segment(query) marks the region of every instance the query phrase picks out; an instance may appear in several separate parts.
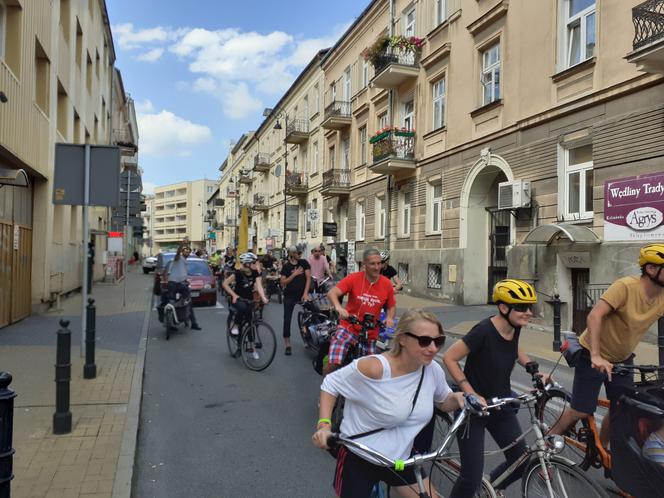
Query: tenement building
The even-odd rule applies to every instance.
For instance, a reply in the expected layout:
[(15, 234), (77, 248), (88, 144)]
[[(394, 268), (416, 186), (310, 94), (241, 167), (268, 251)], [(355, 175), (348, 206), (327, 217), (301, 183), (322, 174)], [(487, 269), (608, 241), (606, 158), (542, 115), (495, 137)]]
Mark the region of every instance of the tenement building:
[[(541, 324), (551, 324), (551, 307), (543, 302), (557, 293), (563, 302), (563, 328), (583, 329), (587, 312), (601, 291), (617, 277), (637, 273), (637, 248), (648, 240), (664, 240), (664, 126), (664, 1), (522, 0), (374, 0), (319, 62), (323, 73), (321, 133), (318, 140), (321, 178), (317, 222), (336, 227), (336, 235), (322, 239), (357, 264), (364, 247), (388, 248), (409, 293), (465, 304), (487, 303), (494, 282), (507, 276), (532, 281), (542, 297), (536, 313)], [(298, 238), (312, 240), (311, 235), (300, 231)], [(302, 108), (303, 100), (290, 104)], [(260, 130), (253, 139), (261, 143)], [(310, 182), (314, 174), (308, 162)]]

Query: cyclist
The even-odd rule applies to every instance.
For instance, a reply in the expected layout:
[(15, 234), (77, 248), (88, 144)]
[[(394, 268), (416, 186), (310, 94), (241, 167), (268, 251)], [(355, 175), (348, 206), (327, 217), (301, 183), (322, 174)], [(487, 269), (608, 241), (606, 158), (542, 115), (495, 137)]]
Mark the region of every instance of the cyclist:
[[(626, 376), (612, 376), (613, 363), (633, 363), (634, 351), (643, 336), (654, 322), (664, 314), (664, 243), (648, 244), (640, 249), (639, 262), (642, 275), (624, 277), (617, 280), (606, 290), (587, 317), (587, 327), (578, 340), (583, 347), (576, 363), (574, 375), (572, 401), (551, 430), (552, 434), (561, 434), (577, 421), (595, 412), (601, 387), (604, 383), (607, 398), (614, 404), (624, 389), (633, 387), (633, 379)], [(607, 448), (609, 443), (609, 416), (605, 416), (600, 431), (600, 442)]]
[(305, 260), (299, 257), (299, 250), (295, 245), (288, 248), (288, 258), (282, 267), (280, 281), (283, 292), (283, 304), (284, 308), (283, 325), (283, 335), (285, 346), (285, 355), (291, 356), (292, 352), (290, 337), (290, 328), (294, 306), (300, 302), (309, 300), (309, 291), (311, 283), (311, 271), (309, 263)]
[[(444, 411), (453, 411), (464, 407), (463, 393), (453, 393), (447, 383), (442, 367), (434, 360), (445, 339), (442, 326), (434, 314), (421, 310), (408, 310), (401, 319), (394, 336), (393, 348), (386, 353), (364, 357), (325, 377), (321, 387), (319, 414), (320, 418), (312, 440), (317, 447), (325, 449), (331, 432), (331, 416), (337, 396), (346, 398), (340, 432), (393, 459), (407, 459), (411, 454), (415, 437), (432, 419), (434, 402)], [(396, 488), (399, 496), (411, 496), (410, 492), (415, 490), (416, 477), (411, 467), (397, 474), (357, 450), (341, 447), (338, 454), (334, 483), (336, 495), (342, 498), (355, 498), (368, 497), (375, 484), (383, 481)], [(430, 487), (426, 479), (425, 487)]]
[(381, 274), (390, 280), (396, 292), (403, 290), (403, 285), (400, 279), (399, 279), (397, 270), (389, 264), (390, 254), (391, 253), (387, 250), (380, 251), (381, 261)]
[[(510, 378), (515, 361), (525, 367), (531, 360), (519, 345), (519, 339), (522, 327), (527, 326), (532, 316), (532, 307), (537, 301), (536, 291), (530, 283), (514, 279), (498, 281), (493, 290), (493, 301), (497, 306), (498, 314), (479, 322), (461, 339), (455, 342), (444, 354), (443, 360), (448, 372), (464, 393), (476, 395), (484, 405), (489, 397), (512, 397)], [(480, 486), (483, 473), (484, 459), (484, 434), (486, 429), (501, 449), (511, 444), (522, 434), (516, 414), (513, 410), (504, 409), (499, 411), (492, 411), (487, 417), (470, 417), (468, 430), (458, 436), (461, 465), (461, 473), (450, 495), (451, 498), (473, 497)], [(490, 481), (500, 475), (526, 451), (526, 442), (522, 441), (504, 452), (506, 460), (492, 471)], [(519, 468), (503, 483), (505, 487), (520, 478), (524, 468)], [(466, 358), (463, 371), (458, 363)]]
[[(188, 275), (186, 260), (191, 253), (191, 247), (180, 245), (173, 260), (169, 264), (167, 270), (168, 292), (169, 299), (174, 299), (177, 291), (189, 298), (190, 292), (187, 279)], [(191, 319), (191, 330), (202, 330), (198, 324), (193, 309), (193, 305), (190, 299), (189, 304), (189, 315)]]
[[(251, 267), (256, 263), (257, 258), (255, 254), (248, 252), (240, 255), (239, 259), (241, 266), (225, 279), (222, 285), (232, 300), (231, 311), (234, 312), (234, 322), (231, 329), (231, 335), (238, 335), (242, 324), (251, 319), (251, 301), (255, 290), (264, 304), (268, 303), (259, 277), (259, 273)], [(259, 359), (258, 355), (254, 350), (254, 358)], [(234, 284), (234, 288), (230, 287)]]
[(216, 272), (220, 269), (221, 265), (222, 256), (221, 255), (221, 251), (220, 249), (215, 252), (209, 257), (208, 262), (213, 271)]
[[(308, 259), (308, 262), (311, 268), (311, 275), (314, 281), (314, 286), (315, 286), (324, 279), (326, 275), (331, 276), (330, 266), (324, 254), (322, 254), (320, 246), (316, 246), (311, 250), (311, 254)], [(316, 291), (322, 291), (322, 289), (316, 289)]]
[[(342, 366), (347, 352), (350, 347), (358, 342), (360, 327), (352, 324), (348, 321), (349, 315), (354, 315), (362, 322), (366, 313), (379, 317), (382, 307), (387, 304), (387, 311), (385, 325), (389, 328), (393, 327), (396, 308), (396, 303), (392, 286), (387, 278), (383, 277), (380, 273), (381, 256), (377, 248), (368, 248), (363, 253), (363, 270), (347, 276), (328, 292), (327, 296), (339, 315), (340, 322), (336, 332), (330, 340), (329, 361), (323, 373), (327, 374)], [(376, 354), (376, 341), (379, 332), (377, 327), (369, 331), (367, 350), (360, 353), (364, 354)], [(341, 306), (339, 299), (348, 294), (348, 303), (345, 309)]]

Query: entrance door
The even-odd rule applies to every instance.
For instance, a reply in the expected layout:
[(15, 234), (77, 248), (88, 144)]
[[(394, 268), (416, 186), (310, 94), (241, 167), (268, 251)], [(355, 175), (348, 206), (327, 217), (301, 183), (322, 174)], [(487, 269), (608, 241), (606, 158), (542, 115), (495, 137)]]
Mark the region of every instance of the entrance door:
[(506, 249), (510, 242), (511, 216), (510, 211), (500, 210), (496, 208), (487, 208), (490, 218), (490, 230), (489, 234), (490, 250), (488, 273), (488, 302), (492, 303), (492, 297), (493, 289), (496, 283), (501, 280), (507, 278), (507, 272)]
[(581, 268), (571, 269), (572, 284), (573, 304), (572, 330), (579, 334), (585, 330), (587, 317), (593, 305), (592, 300), (589, 295), (587, 289), (590, 278), (590, 274), (589, 269)]

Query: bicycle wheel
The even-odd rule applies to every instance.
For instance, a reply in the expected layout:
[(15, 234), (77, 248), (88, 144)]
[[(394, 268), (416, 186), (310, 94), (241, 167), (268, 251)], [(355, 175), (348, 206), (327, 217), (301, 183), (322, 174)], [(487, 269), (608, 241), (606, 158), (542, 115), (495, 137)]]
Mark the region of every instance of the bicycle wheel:
[(170, 307), (165, 310), (164, 322), (166, 331), (166, 340), (169, 340), (170, 336), (171, 330), (175, 329), (175, 327), (174, 318), (171, 310)]
[(228, 349), (229, 353), (233, 358), (237, 358), (239, 351), (239, 336), (234, 336), (231, 334), (232, 318), (229, 312), (227, 320), (226, 336)]
[[(564, 450), (561, 455), (571, 460), (581, 468), (586, 471), (590, 466), (590, 461), (587, 457), (587, 447), (586, 442), (587, 438), (582, 435), (586, 434), (590, 434), (587, 420), (583, 419), (576, 422), (565, 434), (566, 445)], [(571, 394), (564, 390), (558, 389), (550, 389), (545, 396), (538, 400), (536, 407), (536, 412), (539, 420), (546, 424), (548, 428), (552, 428), (559, 419), (565, 409), (568, 408), (571, 401)]]
[[(608, 494), (582, 471), (578, 469), (575, 465), (571, 465), (564, 460), (554, 456), (546, 461), (546, 471), (542, 470), (542, 465), (539, 459), (534, 459), (522, 477), (522, 495), (526, 498), (540, 497), (545, 498), (567, 498), (572, 497), (595, 498), (608, 498)], [(548, 473), (551, 485), (551, 493), (549, 490), (545, 478)]]
[(273, 360), (276, 352), (277, 342), (275, 332), (269, 324), (260, 321), (244, 327), (241, 336), (241, 353), (242, 359), (246, 367), (254, 371), (261, 371), (267, 368)]
[[(429, 494), (433, 498), (441, 498), (450, 496), (452, 490), (460, 474), (460, 463), (451, 459), (441, 459), (435, 461), (431, 469)], [(480, 487), (474, 496), (481, 498), (496, 498), (497, 496), (494, 489), (488, 481), (483, 478)]]

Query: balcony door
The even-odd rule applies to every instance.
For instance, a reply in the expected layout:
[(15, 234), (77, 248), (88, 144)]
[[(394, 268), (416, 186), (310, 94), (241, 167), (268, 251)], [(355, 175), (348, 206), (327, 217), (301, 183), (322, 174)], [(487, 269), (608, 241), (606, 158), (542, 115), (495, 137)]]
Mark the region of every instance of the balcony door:
[(414, 129), (414, 99), (412, 98), (403, 103), (403, 115), (402, 126), (407, 129), (410, 130)]
[(349, 102), (351, 98), (351, 68), (347, 67), (344, 73), (344, 92), (343, 99), (345, 102)]
[(346, 170), (350, 170), (350, 137), (347, 136), (343, 138), (342, 145), (342, 169)]

